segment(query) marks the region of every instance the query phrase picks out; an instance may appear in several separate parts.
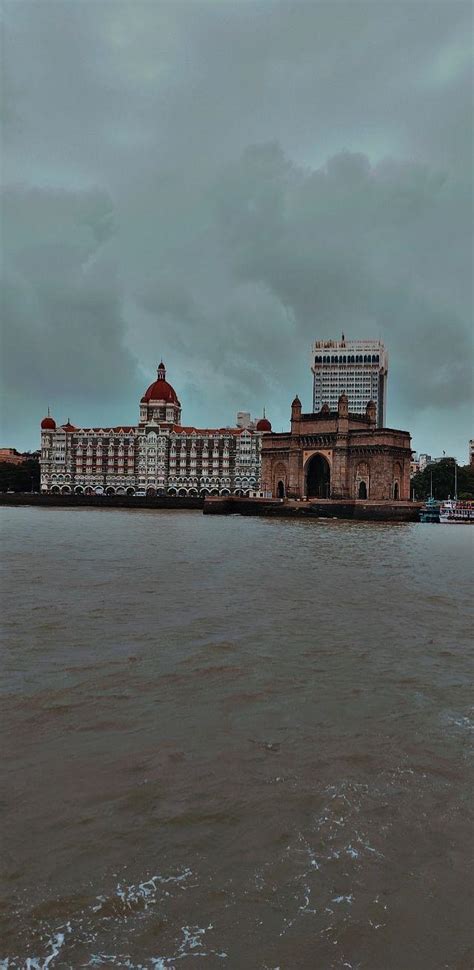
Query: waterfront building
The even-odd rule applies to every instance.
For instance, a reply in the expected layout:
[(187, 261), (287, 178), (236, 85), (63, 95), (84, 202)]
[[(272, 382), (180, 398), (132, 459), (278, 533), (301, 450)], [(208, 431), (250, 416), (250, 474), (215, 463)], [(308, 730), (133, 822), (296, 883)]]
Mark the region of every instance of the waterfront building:
[(59, 427), (49, 414), (41, 421), (41, 491), (59, 493), (151, 495), (158, 494), (200, 496), (204, 495), (253, 494), (260, 489), (261, 439), (271, 428), (270, 422), (264, 417), (252, 427), (199, 429), (181, 424), (181, 406), (175, 390), (167, 380), (165, 366), (160, 362), (155, 381), (149, 386), (140, 402), (138, 424), (90, 428), (76, 427), (69, 421)]
[(301, 401), (296, 396), (291, 407), (291, 428), (289, 432), (265, 434), (262, 439), (262, 487), (275, 497), (300, 499), (313, 497), (339, 499), (410, 500), (411, 437), (407, 431), (377, 427), (376, 406), (375, 401), (369, 401), (361, 414), (351, 413), (347, 394), (340, 394), (335, 411), (325, 402), (317, 413), (302, 413)]
[(31, 454), (29, 453), (20, 453), (14, 448), (6, 447), (8, 448), (0, 448), (0, 463), (5, 463), (18, 465), (23, 463), (36, 457), (36, 453)]
[(328, 404), (330, 411), (336, 411), (340, 395), (345, 394), (348, 399), (350, 413), (362, 414), (368, 401), (374, 401), (376, 410), (376, 425), (383, 428), (386, 420), (386, 399), (388, 368), (388, 355), (383, 343), (379, 340), (346, 340), (343, 333), (341, 340), (318, 340), (313, 344), (312, 353), (313, 393), (313, 412), (318, 413), (324, 403)]

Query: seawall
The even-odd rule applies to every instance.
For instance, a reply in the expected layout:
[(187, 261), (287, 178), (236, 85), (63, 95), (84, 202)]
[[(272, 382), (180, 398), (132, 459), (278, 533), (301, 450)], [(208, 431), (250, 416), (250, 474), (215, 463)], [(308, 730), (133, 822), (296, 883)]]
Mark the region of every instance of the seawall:
[(268, 516), (294, 518), (334, 518), (375, 521), (419, 522), (419, 513), (422, 503), (406, 502), (375, 502), (359, 500), (312, 500), (299, 502), (291, 500), (248, 498), (233, 496), (217, 497), (143, 496), (69, 495), (25, 493), (0, 493), (0, 506), (32, 506), (70, 508), (108, 508), (190, 510), (202, 510), (205, 515), (225, 515)]
[(271, 499), (252, 499), (231, 496), (233, 497), (206, 497), (203, 510), (204, 514), (224, 515), (235, 514), (254, 516), (267, 516), (297, 518), (335, 518), (373, 521), (418, 522), (421, 503), (388, 501), (380, 502), (357, 500), (336, 500), (326, 499), (302, 501)]
[(103, 495), (74, 495), (23, 493), (0, 493), (0, 505), (17, 506), (33, 506), (72, 508), (82, 507), (107, 508), (129, 508), (172, 509), (203, 509), (204, 499), (199, 497), (163, 496), (139, 496), (115, 495), (111, 496)]

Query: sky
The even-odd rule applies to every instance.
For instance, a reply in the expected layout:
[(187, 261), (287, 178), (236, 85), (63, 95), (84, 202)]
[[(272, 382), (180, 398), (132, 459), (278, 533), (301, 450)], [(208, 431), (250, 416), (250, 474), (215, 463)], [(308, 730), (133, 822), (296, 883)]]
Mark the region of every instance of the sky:
[(472, 362), (473, 36), (472, 5), (457, 0), (402, 2), (236, 0), (132, 0), (6, 0), (3, 5), (2, 130), (2, 447), (39, 448), (39, 424), (48, 407), (59, 424), (69, 418), (77, 426), (129, 424), (138, 421), (138, 402), (162, 358), (183, 406), (183, 423), (206, 427), (233, 424), (238, 409), (269, 416), (275, 430), (288, 429), (291, 399), (298, 393), (307, 412), (312, 401), (311, 343), (321, 338), (383, 338), (389, 353), (387, 425), (410, 430), (414, 449), (437, 456), (445, 452), (467, 462), (468, 439), (474, 437)]

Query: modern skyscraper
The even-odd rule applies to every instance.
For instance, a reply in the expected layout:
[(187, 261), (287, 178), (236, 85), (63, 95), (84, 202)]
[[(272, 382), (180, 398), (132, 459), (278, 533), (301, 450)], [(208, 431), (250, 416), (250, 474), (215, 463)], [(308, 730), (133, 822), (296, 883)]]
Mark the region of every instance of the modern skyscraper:
[(350, 412), (356, 414), (364, 414), (367, 404), (370, 400), (374, 401), (376, 408), (376, 422), (378, 427), (383, 427), (386, 422), (386, 391), (388, 368), (388, 356), (383, 343), (377, 340), (346, 340), (343, 333), (341, 340), (318, 340), (313, 344), (312, 353), (313, 393), (313, 412), (319, 412), (324, 403), (329, 406), (330, 411), (336, 412), (340, 395), (345, 393), (348, 398)]

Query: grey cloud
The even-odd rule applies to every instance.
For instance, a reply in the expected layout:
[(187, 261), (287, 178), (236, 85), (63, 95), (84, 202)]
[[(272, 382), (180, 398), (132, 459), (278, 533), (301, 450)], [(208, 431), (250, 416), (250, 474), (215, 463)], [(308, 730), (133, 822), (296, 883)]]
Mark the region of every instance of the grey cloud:
[[(114, 260), (104, 244), (111, 231), (113, 217), (110, 199), (98, 192), (71, 193), (14, 188), (4, 194), (4, 284), (2, 305), (4, 370), (3, 387), (5, 434), (18, 433), (17, 428), (23, 421), (38, 424), (48, 403), (71, 410), (71, 420), (97, 420), (97, 406), (107, 408), (121, 400), (125, 388), (136, 380), (134, 359), (124, 345), (125, 326), (121, 311), (121, 299)], [(56, 415), (59, 421), (67, 416), (60, 412)], [(93, 409), (87, 406), (92, 398)]]
[[(412, 428), (417, 447), (463, 451), (471, 430), (459, 402), (469, 398), (472, 233), (468, 215), (472, 196), (472, 89), (470, 69), (471, 6), (465, 2), (419, 4), (240, 2), (222, 4), (159, 2), (20, 4), (6, 1), (5, 8), (5, 75), (9, 124), (4, 125), (6, 194), (4, 244), (8, 286), (5, 299), (8, 398), (11, 408), (7, 435), (36, 442), (36, 409), (54, 393), (62, 410), (75, 407), (91, 421), (133, 420), (137, 399), (162, 353), (183, 402), (185, 421), (228, 423), (237, 407), (268, 408), (279, 426), (288, 423), (288, 403), (297, 390), (310, 403), (309, 347), (314, 337), (339, 334), (384, 336), (391, 354), (389, 420)], [(32, 388), (28, 407), (20, 387)], [(441, 430), (453, 441), (436, 444)]]

